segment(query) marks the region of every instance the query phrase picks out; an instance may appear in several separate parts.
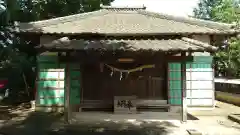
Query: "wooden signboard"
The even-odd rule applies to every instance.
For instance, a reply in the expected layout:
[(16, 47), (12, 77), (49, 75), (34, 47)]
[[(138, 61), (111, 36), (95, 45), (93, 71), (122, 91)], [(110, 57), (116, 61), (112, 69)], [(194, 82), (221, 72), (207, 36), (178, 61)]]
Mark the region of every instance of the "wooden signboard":
[(114, 113), (136, 113), (136, 96), (115, 96), (114, 99)]

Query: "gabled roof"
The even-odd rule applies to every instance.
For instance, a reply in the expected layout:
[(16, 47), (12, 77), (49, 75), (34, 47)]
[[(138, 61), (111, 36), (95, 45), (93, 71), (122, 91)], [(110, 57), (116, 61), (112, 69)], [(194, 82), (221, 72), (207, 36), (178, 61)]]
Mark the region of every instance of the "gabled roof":
[(216, 51), (217, 48), (206, 43), (205, 43), (195, 40), (183, 37), (184, 38), (168, 39), (150, 39), (146, 40), (140, 39), (142, 40), (118, 40), (114, 39), (102, 40), (82, 40), (84, 39), (78, 40), (75, 39), (71, 40), (66, 37), (65, 37), (53, 41), (49, 43), (38, 46), (36, 47), (52, 51), (50, 50), (59, 51), (64, 51), (68, 50), (72, 51), (83, 50), (91, 50), (112, 51), (120, 51), (118, 50), (125, 51), (151, 51), (156, 52), (160, 51), (165, 52), (176, 52), (187, 51), (200, 52), (207, 51), (211, 52)]
[(240, 31), (233, 29), (233, 25), (202, 20), (191, 18), (176, 17), (164, 14), (156, 13), (145, 11), (145, 7), (139, 8), (103, 7), (103, 9), (96, 11), (67, 16), (46, 20), (27, 23), (20, 23), (19, 27), (21, 32), (45, 33), (46, 34), (76, 34), (89, 33), (112, 34), (149, 34), (153, 33), (160, 34), (232, 34)]

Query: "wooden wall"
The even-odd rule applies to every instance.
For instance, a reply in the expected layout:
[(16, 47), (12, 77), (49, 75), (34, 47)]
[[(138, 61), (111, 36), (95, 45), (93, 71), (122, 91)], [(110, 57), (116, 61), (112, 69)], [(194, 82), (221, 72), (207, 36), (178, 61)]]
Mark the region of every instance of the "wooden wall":
[[(134, 72), (127, 75), (123, 73), (122, 80), (120, 80), (120, 72), (114, 72), (112, 76), (110, 75), (112, 71), (106, 67), (104, 67), (101, 73), (99, 62), (95, 64), (86, 64), (82, 67), (83, 71), (83, 80), (82, 78), (83, 84), (83, 100), (113, 100), (113, 96), (129, 96), (136, 95), (140, 99), (167, 99), (167, 90), (165, 84), (165, 70), (163, 65), (159, 65), (155, 68), (149, 69), (144, 69), (141, 71)], [(119, 68), (124, 68), (124, 69), (136, 67), (141, 64), (134, 63), (132, 64), (118, 64), (113, 66)]]

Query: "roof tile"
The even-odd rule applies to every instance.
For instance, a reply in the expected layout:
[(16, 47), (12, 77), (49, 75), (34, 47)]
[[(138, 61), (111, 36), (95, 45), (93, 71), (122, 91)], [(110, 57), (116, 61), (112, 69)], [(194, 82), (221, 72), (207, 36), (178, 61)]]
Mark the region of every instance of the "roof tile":
[(196, 19), (190, 18), (175, 17), (173, 16), (156, 13), (149, 12), (144, 10), (140, 8), (107, 8), (97, 11), (73, 15), (69, 16), (52, 19), (34, 22), (28, 23), (20, 23), (20, 30), (24, 32), (31, 32), (54, 33), (80, 33), (100, 33), (107, 34), (118, 33), (122, 34), (125, 33), (129, 34), (140, 33), (175, 33), (173, 34), (180, 33), (231, 33), (236, 32), (232, 29), (232, 25), (213, 22)]

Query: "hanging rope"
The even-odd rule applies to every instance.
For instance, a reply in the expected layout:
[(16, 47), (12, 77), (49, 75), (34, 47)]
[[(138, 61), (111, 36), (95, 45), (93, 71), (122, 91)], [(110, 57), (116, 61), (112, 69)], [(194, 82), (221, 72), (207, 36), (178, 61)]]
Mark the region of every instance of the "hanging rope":
[(156, 66), (154, 65), (145, 65), (132, 69), (127, 70), (123, 69), (116, 68), (112, 66), (105, 64), (106, 66), (107, 67), (111, 69), (112, 71), (116, 71), (128, 73), (139, 71), (142, 71), (142, 69), (150, 68), (154, 68)]

